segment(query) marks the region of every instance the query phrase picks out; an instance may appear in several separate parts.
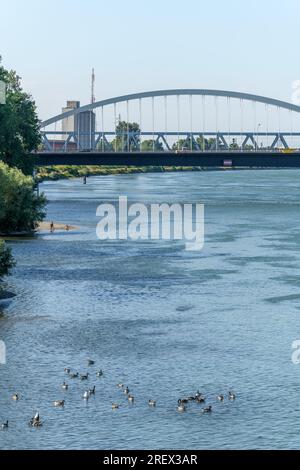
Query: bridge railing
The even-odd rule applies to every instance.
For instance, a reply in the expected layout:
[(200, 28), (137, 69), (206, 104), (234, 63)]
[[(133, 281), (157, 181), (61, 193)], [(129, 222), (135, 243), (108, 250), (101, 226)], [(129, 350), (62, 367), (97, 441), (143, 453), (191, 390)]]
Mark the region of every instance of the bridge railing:
[[(259, 132), (255, 133), (251, 132), (184, 132), (132, 132), (116, 133), (115, 131), (97, 132), (82, 132), (42, 131), (42, 146), (41, 151), (48, 152), (92, 151), (103, 152), (121, 152), (140, 151), (138, 152), (157, 151), (167, 152), (174, 151), (183, 151), (198, 152), (217, 151), (222, 152), (235, 151), (239, 152), (248, 151), (270, 151), (296, 148), (289, 142), (300, 136), (300, 133), (294, 132)], [(266, 140), (270, 141), (269, 145), (264, 144)]]

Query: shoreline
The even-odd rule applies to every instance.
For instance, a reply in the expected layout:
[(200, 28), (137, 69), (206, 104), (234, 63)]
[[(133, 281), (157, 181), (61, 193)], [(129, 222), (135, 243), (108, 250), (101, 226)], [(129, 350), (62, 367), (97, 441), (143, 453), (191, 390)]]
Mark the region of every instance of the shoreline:
[(51, 232), (51, 221), (44, 221), (39, 223), (36, 229), (28, 232), (15, 232), (4, 234), (6, 233), (0, 233), (0, 240), (9, 241), (14, 241), (19, 239), (23, 240), (28, 239), (33, 239), (37, 234), (42, 233), (52, 233), (59, 232), (57, 233), (65, 232), (67, 233), (71, 231), (79, 230), (79, 227), (63, 223), (53, 221), (54, 227), (54, 232)]
[[(77, 230), (80, 228), (78, 227), (64, 223), (57, 222), (53, 221), (54, 228), (54, 232), (52, 233), (58, 232), (67, 232)], [(40, 222), (37, 228), (35, 233), (46, 232), (47, 232), (51, 233), (51, 221), (42, 221), (44, 222)]]
[(37, 176), (37, 181), (40, 183), (44, 181), (55, 181), (65, 179), (82, 178), (85, 176), (99, 176), (120, 175), (131, 174), (154, 173), (176, 172), (191, 171), (207, 171), (207, 170), (197, 166), (189, 167), (157, 167), (153, 166), (145, 167), (133, 167), (91, 166), (63, 166), (40, 167)]

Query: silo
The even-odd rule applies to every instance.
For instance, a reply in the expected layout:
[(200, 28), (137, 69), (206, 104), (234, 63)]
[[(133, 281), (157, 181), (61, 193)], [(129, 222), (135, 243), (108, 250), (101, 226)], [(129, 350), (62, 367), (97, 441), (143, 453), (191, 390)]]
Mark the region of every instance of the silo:
[(94, 149), (95, 145), (95, 126), (96, 120), (94, 111), (85, 111), (79, 113), (77, 117), (77, 131), (79, 147), (80, 150), (90, 150)]

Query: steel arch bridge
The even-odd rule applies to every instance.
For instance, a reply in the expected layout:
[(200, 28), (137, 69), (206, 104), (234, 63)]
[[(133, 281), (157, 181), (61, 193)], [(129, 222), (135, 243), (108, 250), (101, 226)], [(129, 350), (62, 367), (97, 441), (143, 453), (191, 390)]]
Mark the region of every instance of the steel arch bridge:
[[(279, 115), (282, 110), (300, 116), (300, 106), (283, 101), (253, 94), (230, 91), (206, 89), (175, 89), (152, 91), (125, 95), (103, 100), (83, 106), (55, 116), (42, 122), (41, 127), (43, 146), (42, 153), (64, 153), (73, 154), (82, 152), (103, 153), (144, 153), (142, 141), (148, 139), (153, 143), (148, 151), (183, 152), (202, 153), (213, 152), (274, 152), (282, 150), (287, 152), (296, 147), (291, 144), (291, 140), (298, 139), (300, 148), (300, 132), (295, 132), (293, 124), (289, 130), (283, 130), (279, 127), (270, 131), (269, 124), (263, 132), (260, 124), (254, 122), (252, 131), (244, 131), (241, 125), (239, 130), (232, 129), (228, 123), (225, 130), (220, 130), (217, 123), (214, 130), (205, 126), (205, 107), (207, 103), (206, 98), (214, 98), (215, 104), (216, 121), (218, 121), (218, 103), (223, 99), (227, 100), (228, 115), (230, 116), (230, 107), (232, 100), (240, 102), (241, 113), (245, 102), (252, 102), (255, 107), (257, 104), (264, 105), (268, 123), (270, 108)], [(57, 125), (68, 118), (76, 119), (86, 113), (91, 117), (97, 109), (101, 111), (101, 126), (98, 130), (95, 125), (90, 124), (87, 129), (75, 128), (67, 131), (57, 130)], [(177, 101), (177, 108), (176, 112), (178, 125), (176, 130), (167, 129), (168, 111), (168, 97), (174, 97)], [(152, 108), (150, 112), (152, 125), (150, 130), (144, 130), (142, 124), (142, 111), (145, 100), (151, 100)], [(138, 102), (139, 113), (138, 124), (138, 129), (134, 130), (130, 128), (129, 104), (134, 101)], [(127, 127), (120, 132), (116, 130), (117, 116), (117, 107), (125, 103), (126, 107), (126, 117)], [(193, 121), (194, 103), (195, 97), (202, 97), (201, 109), (203, 117), (199, 128), (195, 129)], [(189, 124), (181, 125), (180, 110), (180, 101), (184, 97), (188, 97), (189, 103), (189, 110), (186, 118)], [(104, 131), (104, 112), (109, 107), (113, 107), (114, 118), (112, 128)], [(166, 124), (163, 131), (155, 122), (155, 105), (162, 98), (164, 103), (160, 102), (159, 113), (164, 116)], [(181, 147), (171, 147), (169, 141), (176, 140), (181, 142)], [(116, 146), (117, 137), (122, 139), (123, 145), (121, 149)], [(240, 141), (239, 145), (231, 145), (236, 139)], [(259, 138), (267, 143), (259, 145)], [(55, 126), (54, 130), (49, 130), (49, 126)]]

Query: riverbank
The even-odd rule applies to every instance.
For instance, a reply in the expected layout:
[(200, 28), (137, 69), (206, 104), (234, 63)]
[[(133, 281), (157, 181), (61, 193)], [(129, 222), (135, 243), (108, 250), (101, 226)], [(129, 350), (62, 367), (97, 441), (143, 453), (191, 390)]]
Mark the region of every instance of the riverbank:
[(126, 166), (122, 167), (118, 166), (113, 167), (111, 166), (52, 166), (50, 167), (41, 167), (38, 169), (37, 178), (38, 182), (47, 181), (56, 181), (62, 179), (67, 179), (88, 176), (97, 176), (116, 175), (154, 172), (158, 173), (171, 172), (194, 171), (204, 171), (202, 167), (195, 166), (191, 167), (174, 166), (168, 167), (159, 167), (155, 166), (143, 167), (131, 167)]
[[(37, 233), (42, 232), (51, 232), (51, 221), (44, 221), (39, 223), (36, 229), (29, 232), (14, 232), (6, 234), (0, 232), (0, 240), (9, 241), (13, 241), (17, 239), (30, 239), (34, 238)], [(64, 223), (57, 222), (53, 222), (53, 232), (67, 232), (77, 230), (80, 228), (78, 227)]]
[[(53, 222), (53, 230), (54, 232), (71, 231), (78, 230), (78, 227), (62, 223), (57, 222)], [(37, 232), (51, 232), (51, 221), (43, 221), (38, 225)]]

